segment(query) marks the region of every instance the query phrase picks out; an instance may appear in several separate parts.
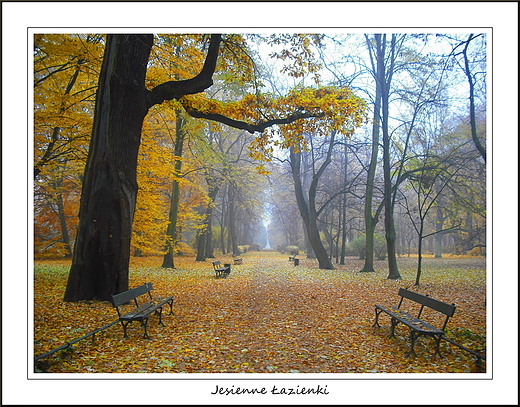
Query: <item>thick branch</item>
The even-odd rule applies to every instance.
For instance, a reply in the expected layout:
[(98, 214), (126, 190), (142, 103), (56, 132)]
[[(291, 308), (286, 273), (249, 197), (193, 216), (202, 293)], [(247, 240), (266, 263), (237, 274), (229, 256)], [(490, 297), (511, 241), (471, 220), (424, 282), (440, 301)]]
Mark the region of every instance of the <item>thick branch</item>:
[(161, 103), (166, 100), (178, 99), (185, 95), (199, 93), (213, 85), (213, 81), (212, 77), (214, 73), (216, 66), (221, 38), (221, 34), (212, 34), (208, 51), (204, 65), (200, 73), (193, 78), (186, 80), (165, 82), (152, 89), (148, 94), (148, 107)]
[(468, 48), (471, 40), (475, 38), (471, 33), (463, 50), (464, 62), (464, 71), (468, 79), (470, 93), (469, 97), (470, 105), (470, 115), (471, 135), (476, 147), (485, 163), (486, 161), (486, 149), (482, 145), (477, 134), (476, 121), (475, 105), (474, 88), (474, 82), (469, 64), (469, 60), (467, 54)]
[(309, 113), (295, 113), (285, 118), (274, 119), (263, 122), (259, 122), (255, 124), (251, 124), (246, 122), (237, 120), (215, 113), (205, 113), (191, 107), (185, 106), (187, 113), (194, 118), (200, 118), (218, 122), (237, 129), (245, 130), (252, 134), (256, 132), (262, 133), (267, 128), (277, 124), (289, 124), (297, 120), (315, 117), (320, 117), (323, 116)]

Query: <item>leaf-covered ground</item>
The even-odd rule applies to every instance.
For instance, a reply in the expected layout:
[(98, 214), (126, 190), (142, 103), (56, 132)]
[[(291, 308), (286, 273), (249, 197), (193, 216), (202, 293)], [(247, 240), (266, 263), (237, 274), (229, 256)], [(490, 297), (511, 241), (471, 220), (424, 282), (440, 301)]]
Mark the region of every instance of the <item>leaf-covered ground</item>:
[[(152, 340), (145, 340), (139, 323), (129, 324), (129, 338), (123, 339), (122, 329), (119, 323), (97, 334), (95, 343), (89, 338), (73, 344), (72, 351), (60, 351), (42, 360), (48, 372), (85, 373), (178, 373), (375, 373), (426, 373), (471, 372), (475, 370), (475, 361), (471, 355), (444, 341), (440, 347), (445, 358), (432, 356), (434, 344), (432, 338), (420, 338), (416, 347), (417, 357), (408, 359), (404, 356), (409, 348), (408, 329), (402, 326), (397, 327), (397, 338), (389, 338), (389, 318), (382, 316), (381, 328), (373, 328), (375, 304), (396, 305), (398, 288), (404, 287), (456, 305), (456, 313), (449, 323), (448, 337), (485, 355), (486, 337), (486, 261), (481, 258), (425, 258), (421, 286), (413, 287), (417, 258), (399, 258), (401, 281), (387, 280), (386, 261), (377, 262), (378, 273), (359, 273), (363, 262), (352, 258), (334, 270), (319, 270), (315, 261), (301, 258), (299, 267), (288, 262), (288, 256), (272, 252), (251, 252), (243, 255), (243, 265), (233, 265), (231, 275), (226, 279), (216, 279), (210, 262), (195, 262), (193, 258), (176, 258), (176, 270), (161, 269), (161, 258), (133, 258), (129, 278), (131, 288), (146, 282), (153, 282), (155, 296), (175, 295), (174, 315), (162, 317), (167, 327), (158, 326), (156, 317), (150, 318), (149, 329)], [(34, 284), (34, 355), (38, 356), (110, 323), (118, 317), (115, 310), (108, 302), (90, 301), (69, 304), (62, 301), (70, 263), (64, 260), (54, 261), (35, 261)], [(222, 263), (231, 262), (229, 257), (219, 256)], [(423, 317), (434, 318), (434, 313), (424, 312)]]

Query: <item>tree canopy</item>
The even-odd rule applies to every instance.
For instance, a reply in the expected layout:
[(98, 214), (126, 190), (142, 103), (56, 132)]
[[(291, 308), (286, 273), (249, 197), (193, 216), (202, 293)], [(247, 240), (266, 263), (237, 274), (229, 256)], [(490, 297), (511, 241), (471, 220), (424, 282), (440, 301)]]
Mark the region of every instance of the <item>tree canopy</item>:
[[(411, 202), (414, 178), (431, 158), (420, 146), (451, 137), (460, 147), (453, 151), (469, 160), (463, 174), (478, 180), (485, 168), (480, 148), (485, 142), (485, 76), (481, 72), (485, 36), (424, 35), (374, 36), (326, 36), (322, 34), (174, 34), (116, 35), (84, 34), (43, 34), (34, 36), (35, 152), (34, 158), (36, 235), (36, 255), (76, 255), (71, 271), (73, 285), (92, 278), (92, 268), (106, 270), (99, 273), (118, 283), (103, 283), (103, 298), (126, 287), (129, 256), (194, 253), (201, 259), (213, 256), (214, 250), (238, 252), (247, 247), (297, 247), (311, 256), (318, 256), (320, 267), (332, 268), (332, 260), (359, 253), (356, 241), (365, 239), (363, 258), (369, 258), (381, 236), (386, 236), (391, 278), (400, 278), (394, 257), (422, 239), (413, 234), (413, 220), (395, 219), (395, 211), (410, 210), (403, 202)], [(467, 200), (468, 186), (452, 179), (432, 203), (423, 223), (426, 242), (458, 253), (485, 245), (485, 211), (476, 211), (475, 200)], [(471, 104), (460, 106), (461, 81), (465, 77)], [(98, 222), (100, 208), (104, 208), (105, 229), (90, 228)], [(437, 231), (432, 213), (446, 225)], [(470, 188), (486, 189), (479, 181)], [(105, 253), (95, 262), (92, 253)], [(96, 290), (80, 296), (94, 297)], [(475, 147), (466, 145), (469, 136)], [(450, 105), (454, 114), (446, 115)]]

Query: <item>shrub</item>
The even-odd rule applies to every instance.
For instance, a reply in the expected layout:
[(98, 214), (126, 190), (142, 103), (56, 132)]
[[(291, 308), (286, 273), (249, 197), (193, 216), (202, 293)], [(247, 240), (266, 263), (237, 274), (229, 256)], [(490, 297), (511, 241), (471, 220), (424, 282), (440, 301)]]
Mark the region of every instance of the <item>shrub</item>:
[[(374, 237), (374, 253), (375, 257), (379, 260), (385, 260), (387, 252), (387, 247), (385, 238), (381, 236), (376, 234)], [(356, 239), (350, 243), (350, 250), (358, 255), (360, 260), (364, 260), (366, 255), (366, 242), (365, 235)]]
[(286, 246), (285, 251), (292, 255), (298, 255), (299, 253), (299, 248), (298, 246), (290, 245), (288, 246)]
[(249, 246), (249, 250), (252, 251), (258, 251), (262, 250), (260, 248), (260, 244), (258, 243), (253, 243)]
[(351, 242), (349, 246), (351, 247), (352, 251), (356, 253), (359, 257), (359, 259), (365, 259), (366, 249), (366, 245), (365, 238), (364, 236), (356, 239)]
[(377, 259), (380, 260), (384, 260), (386, 259), (387, 249), (387, 244), (385, 238), (379, 235), (375, 235), (374, 238), (374, 253)]
[(484, 246), (476, 246), (467, 253), (468, 255), (473, 256), (484, 256), (486, 255), (486, 251)]
[(192, 256), (196, 254), (195, 252), (187, 243), (183, 242), (178, 242), (175, 247), (175, 249), (176, 255), (181, 256)]

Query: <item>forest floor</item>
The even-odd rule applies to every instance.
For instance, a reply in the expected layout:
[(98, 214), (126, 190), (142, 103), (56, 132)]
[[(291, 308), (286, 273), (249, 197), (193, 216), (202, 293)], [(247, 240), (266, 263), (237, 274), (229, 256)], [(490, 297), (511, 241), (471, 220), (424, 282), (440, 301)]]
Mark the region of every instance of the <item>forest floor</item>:
[[(57, 352), (43, 359), (47, 371), (53, 373), (390, 373), (469, 373), (475, 371), (475, 359), (468, 353), (442, 340), (441, 351), (445, 357), (432, 356), (435, 342), (430, 338), (420, 338), (416, 346), (417, 357), (405, 358), (409, 345), (408, 329), (400, 325), (396, 330), (397, 338), (389, 338), (389, 317), (381, 316), (381, 328), (374, 328), (374, 304), (397, 305), (399, 288), (403, 287), (458, 306), (448, 325), (447, 337), (477, 352), (486, 354), (486, 259), (479, 257), (424, 258), (421, 286), (414, 286), (417, 258), (403, 257), (398, 259), (402, 280), (387, 280), (387, 261), (376, 261), (376, 273), (359, 273), (364, 261), (352, 258), (334, 270), (319, 270), (316, 261), (300, 256), (300, 266), (289, 263), (287, 255), (265, 251), (244, 253), (242, 265), (233, 265), (231, 275), (226, 279), (216, 279), (210, 260), (196, 263), (193, 257), (176, 257), (176, 270), (160, 268), (160, 257), (132, 258), (130, 269), (130, 288), (152, 281), (155, 296), (175, 296), (174, 315), (162, 317), (166, 327), (158, 326), (156, 316), (150, 318), (149, 330), (152, 340), (145, 340), (140, 323), (129, 324), (129, 338), (123, 339), (122, 326), (118, 323), (96, 334), (95, 344), (90, 338), (75, 343), (70, 350)], [(57, 348), (116, 320), (116, 311), (108, 302), (94, 301), (67, 303), (62, 301), (70, 265), (67, 260), (38, 260), (34, 268), (34, 357)], [(229, 256), (216, 256), (224, 263), (232, 263)]]

